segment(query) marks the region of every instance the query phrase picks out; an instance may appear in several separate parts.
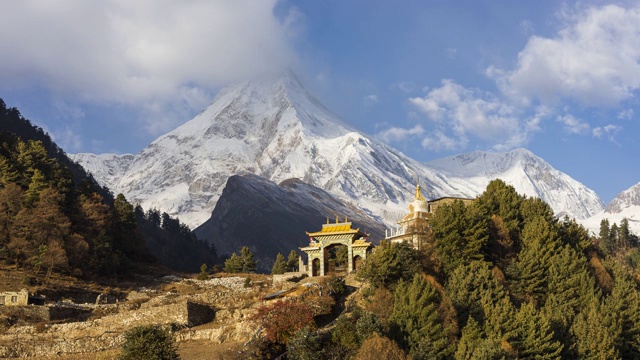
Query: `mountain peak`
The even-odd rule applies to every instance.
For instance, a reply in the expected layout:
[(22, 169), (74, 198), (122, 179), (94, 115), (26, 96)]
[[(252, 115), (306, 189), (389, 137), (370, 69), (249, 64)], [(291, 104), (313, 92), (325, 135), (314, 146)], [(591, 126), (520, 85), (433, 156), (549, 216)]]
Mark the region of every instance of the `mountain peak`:
[(634, 206), (640, 206), (640, 183), (638, 183), (626, 190), (620, 193), (609, 203), (605, 209), (605, 213), (618, 213), (627, 208)]

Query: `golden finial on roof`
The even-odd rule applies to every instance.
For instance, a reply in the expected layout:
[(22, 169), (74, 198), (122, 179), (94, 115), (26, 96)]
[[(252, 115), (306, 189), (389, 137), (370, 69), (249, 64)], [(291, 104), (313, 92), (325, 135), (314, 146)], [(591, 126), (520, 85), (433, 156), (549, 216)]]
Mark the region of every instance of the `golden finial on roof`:
[(329, 224), (329, 217), (326, 217), (326, 224)]
[(418, 200), (424, 201), (426, 199), (422, 196), (421, 191), (421, 189), (419, 183), (416, 187), (415, 195), (415, 199)]
[(345, 222), (348, 222), (348, 218), (349, 217), (345, 216)]
[(339, 223), (339, 219), (337, 214), (336, 217), (336, 222), (335, 220), (336, 224)]

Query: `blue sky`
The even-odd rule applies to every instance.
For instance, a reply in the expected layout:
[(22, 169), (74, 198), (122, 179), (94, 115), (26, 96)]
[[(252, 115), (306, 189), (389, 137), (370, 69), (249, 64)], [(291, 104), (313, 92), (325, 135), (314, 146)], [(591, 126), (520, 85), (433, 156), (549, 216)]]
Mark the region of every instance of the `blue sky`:
[(162, 134), (191, 119), (210, 102), (221, 87), (237, 81), (294, 69), (310, 92), (350, 124), (421, 161), (477, 150), (502, 151), (518, 147), (528, 148), (555, 167), (595, 190), (605, 202), (640, 181), (640, 124), (640, 2), (636, 1), (386, 1), (198, 0), (176, 1), (26, 1), (3, 3), (3, 14), (12, 14), (0, 21), (0, 96), (10, 106), (18, 107), (23, 115), (48, 131), (67, 152), (135, 153)]

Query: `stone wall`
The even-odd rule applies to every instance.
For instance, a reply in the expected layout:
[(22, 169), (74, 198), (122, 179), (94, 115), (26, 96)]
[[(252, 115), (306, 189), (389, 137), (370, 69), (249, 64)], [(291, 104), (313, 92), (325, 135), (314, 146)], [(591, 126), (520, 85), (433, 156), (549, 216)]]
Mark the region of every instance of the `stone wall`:
[(39, 322), (60, 321), (64, 320), (73, 321), (82, 321), (89, 317), (92, 311), (88, 309), (76, 307), (54, 306), (45, 306), (29, 305), (27, 306), (22, 306), (0, 307), (0, 315), (7, 316), (14, 316), (22, 320), (29, 322)]

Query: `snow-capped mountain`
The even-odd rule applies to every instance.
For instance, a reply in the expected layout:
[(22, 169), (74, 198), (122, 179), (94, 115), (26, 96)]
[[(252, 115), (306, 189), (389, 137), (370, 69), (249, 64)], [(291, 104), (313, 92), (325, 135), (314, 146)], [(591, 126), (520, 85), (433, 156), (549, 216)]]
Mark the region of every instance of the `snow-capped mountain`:
[(229, 176), (246, 172), (253, 173), (276, 183), (294, 177), (325, 190), (342, 199), (358, 205), (368, 213), (390, 224), (406, 211), (407, 204), (412, 198), (416, 182), (420, 182), (428, 199), (446, 196), (476, 197), (491, 179), (502, 178), (526, 195), (539, 196), (548, 201), (556, 212), (583, 218), (602, 209), (602, 203), (595, 193), (525, 150), (515, 150), (505, 154), (465, 155), (426, 164), (420, 163), (392, 148), (351, 128), (325, 108), (304, 89), (295, 76), (290, 74), (278, 80), (246, 82), (219, 92), (211, 105), (190, 121), (157, 139), (138, 154), (124, 156), (79, 154), (72, 157), (91, 172), (97, 180), (117, 193), (122, 192), (130, 201), (139, 203), (145, 208), (156, 208), (178, 217), (193, 228), (209, 218)]
[(480, 193), (485, 189), (489, 181), (498, 178), (515, 187), (519, 193), (529, 196), (539, 197), (553, 208), (557, 216), (561, 217), (565, 215), (579, 219), (587, 218), (599, 212), (604, 208), (604, 204), (595, 192), (567, 175), (554, 168), (542, 159), (529, 151), (521, 148), (504, 153), (492, 153), (480, 151), (449, 157), (428, 162), (426, 165), (444, 172), (448, 177), (464, 179), (469, 187)]
[(587, 219), (582, 220), (579, 222), (595, 234), (599, 234), (600, 222), (604, 219), (608, 219), (611, 224), (616, 223), (619, 225), (623, 218), (627, 218), (629, 222), (629, 227), (632, 232), (636, 234), (640, 234), (640, 183), (638, 183), (628, 189), (620, 193), (608, 204), (604, 210)]

